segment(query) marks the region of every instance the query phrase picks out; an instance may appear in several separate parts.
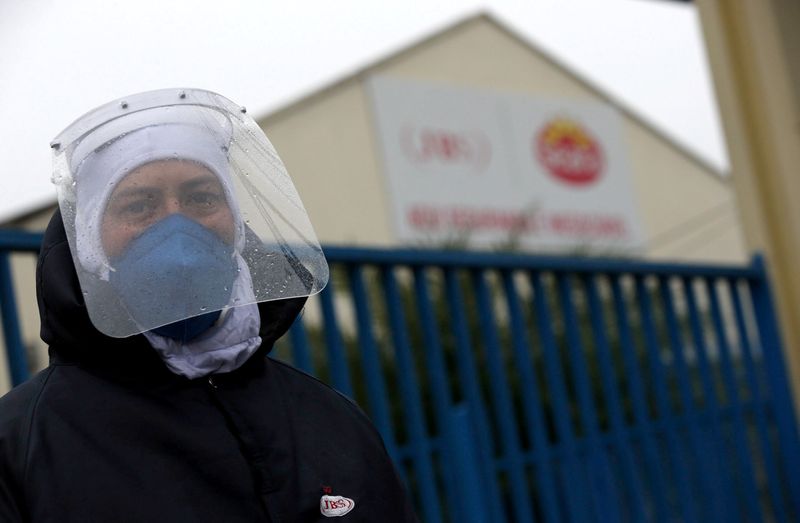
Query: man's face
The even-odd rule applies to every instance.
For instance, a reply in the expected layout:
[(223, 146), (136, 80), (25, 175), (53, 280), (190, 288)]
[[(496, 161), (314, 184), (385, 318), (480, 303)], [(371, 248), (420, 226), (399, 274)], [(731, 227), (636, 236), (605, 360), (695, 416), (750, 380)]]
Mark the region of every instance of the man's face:
[(102, 244), (108, 259), (121, 255), (130, 242), (152, 225), (174, 213), (179, 213), (197, 222), (218, 235), (226, 243), (233, 244), (235, 232), (234, 220), (226, 199), (224, 190), (218, 178), (204, 166), (185, 160), (164, 160), (146, 164), (133, 171), (119, 183), (110, 196), (104, 215), (101, 228)]

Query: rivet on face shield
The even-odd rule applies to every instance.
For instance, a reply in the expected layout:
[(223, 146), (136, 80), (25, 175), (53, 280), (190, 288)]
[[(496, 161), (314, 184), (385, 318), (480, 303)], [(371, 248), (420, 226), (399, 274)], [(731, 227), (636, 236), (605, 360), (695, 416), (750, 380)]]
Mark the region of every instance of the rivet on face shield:
[(180, 91), (179, 94), (179, 98), (181, 99), (185, 99), (186, 97), (186, 93), (184, 91)]
[(240, 112), (242, 113), (246, 113), (246, 107), (242, 106), (241, 108), (240, 106)]
[(128, 107), (128, 103), (126, 101), (122, 101), (120, 104), (121, 108), (123, 109), (127, 109)]

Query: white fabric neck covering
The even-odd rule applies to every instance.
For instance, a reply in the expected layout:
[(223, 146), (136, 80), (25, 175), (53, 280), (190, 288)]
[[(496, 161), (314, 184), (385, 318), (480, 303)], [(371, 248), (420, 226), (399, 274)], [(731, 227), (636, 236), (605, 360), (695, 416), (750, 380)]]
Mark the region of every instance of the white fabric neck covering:
[(248, 305), (230, 308), (223, 311), (218, 320), (207, 332), (187, 343), (150, 332), (143, 333), (171, 372), (194, 380), (211, 374), (231, 372), (245, 363), (261, 344), (259, 333), (260, 325), (260, 316), (253, 292), (249, 270), (244, 260), (237, 253), (237, 260), (240, 271), (233, 288), (234, 301), (248, 303)]

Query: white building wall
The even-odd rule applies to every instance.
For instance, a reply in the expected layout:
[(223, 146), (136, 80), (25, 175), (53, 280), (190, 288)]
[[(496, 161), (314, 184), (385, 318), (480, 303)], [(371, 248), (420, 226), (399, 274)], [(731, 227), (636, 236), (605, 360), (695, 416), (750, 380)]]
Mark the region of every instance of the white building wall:
[[(365, 70), (260, 121), (282, 157), (299, 190), (319, 237), (323, 243), (373, 245), (390, 245), (394, 243), (389, 210), (390, 201), (382, 168), (382, 161), (373, 128), (371, 101), (364, 82), (373, 74), (461, 87), (498, 90), (540, 96), (609, 102), (603, 95), (485, 17), (477, 17)], [(648, 238), (653, 240), (645, 257), (689, 261), (743, 262), (747, 257), (741, 236), (730, 184), (707, 166), (679, 148), (630, 113), (623, 111), (624, 138), (629, 147), (634, 186), (643, 227)]]

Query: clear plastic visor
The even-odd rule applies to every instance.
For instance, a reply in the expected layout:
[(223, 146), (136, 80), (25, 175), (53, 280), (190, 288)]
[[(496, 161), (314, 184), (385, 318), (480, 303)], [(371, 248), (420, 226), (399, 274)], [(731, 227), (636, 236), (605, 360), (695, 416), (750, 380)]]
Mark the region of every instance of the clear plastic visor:
[(83, 116), (54, 140), (54, 180), (68, 239), (88, 312), (97, 330), (114, 337), (124, 337), (194, 318), (207, 319), (212, 326), (226, 309), (265, 301), (313, 295), (323, 289), (329, 277), (327, 264), (302, 202), (277, 153), (257, 124), (242, 109), (218, 94), (199, 90), (162, 90), (133, 96), (107, 104)]

